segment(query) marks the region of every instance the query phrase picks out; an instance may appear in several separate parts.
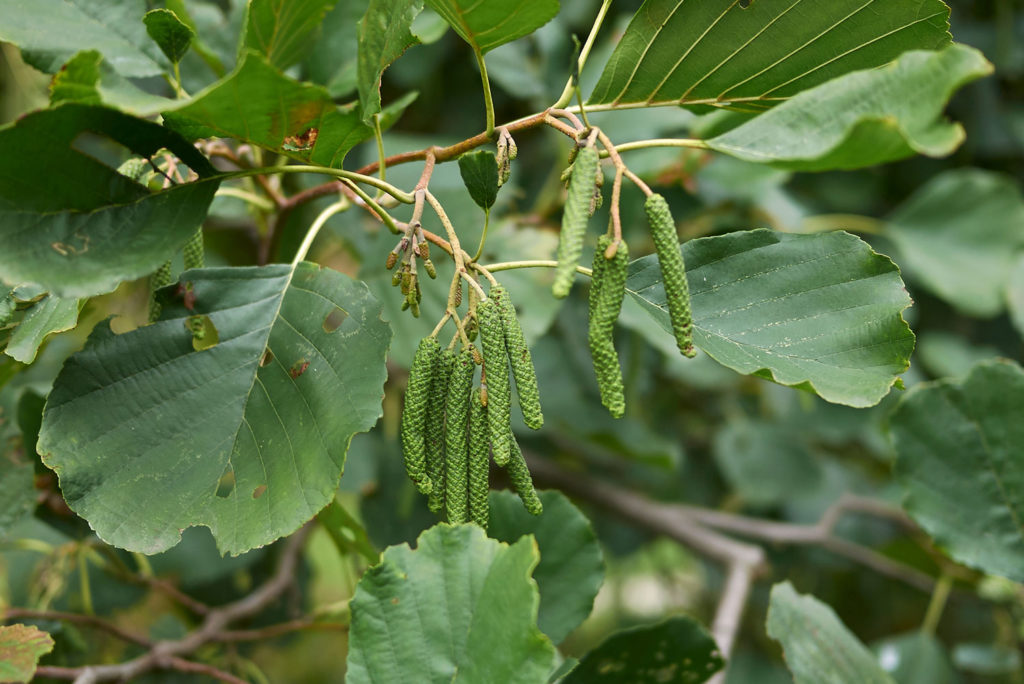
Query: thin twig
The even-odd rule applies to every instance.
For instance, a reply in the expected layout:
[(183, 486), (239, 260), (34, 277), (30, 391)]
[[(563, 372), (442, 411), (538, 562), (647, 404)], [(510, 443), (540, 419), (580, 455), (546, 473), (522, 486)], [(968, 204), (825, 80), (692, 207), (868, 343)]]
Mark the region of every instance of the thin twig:
[(111, 622), (95, 616), (55, 611), (48, 611), (13, 608), (9, 608), (3, 611), (3, 621), (24, 620), (44, 620), (59, 621), (90, 626), (108, 633), (124, 641), (147, 648), (151, 647), (152, 642), (142, 636), (123, 629)]

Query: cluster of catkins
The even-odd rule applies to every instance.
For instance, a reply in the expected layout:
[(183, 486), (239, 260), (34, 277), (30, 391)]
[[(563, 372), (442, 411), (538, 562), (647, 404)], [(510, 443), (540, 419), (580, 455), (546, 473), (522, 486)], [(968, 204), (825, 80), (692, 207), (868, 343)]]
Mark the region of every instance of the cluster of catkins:
[(421, 260), (424, 268), (431, 279), (436, 278), (436, 269), (430, 258), (430, 249), (421, 225), (418, 221), (408, 226), (406, 233), (387, 257), (386, 268), (390, 270), (400, 263), (400, 268), (393, 274), (392, 285), (400, 288), (403, 297), (402, 310), (410, 309), (414, 317), (419, 317), (420, 310), (421, 292), (417, 270), (417, 256)]
[[(613, 340), (614, 324), (619, 315), (625, 291), (629, 259), (627, 244), (607, 234), (599, 238), (594, 257), (589, 303), (589, 319), (588, 342), (603, 405), (618, 419), (625, 413), (624, 389), (619, 361)], [(588, 220), (599, 205), (601, 172), (598, 149), (589, 142), (577, 154), (567, 173), (569, 184), (564, 208), (553, 294), (560, 298), (568, 296), (582, 251)], [(694, 357), (690, 300), (684, 262), (679, 246), (675, 224), (666, 200), (660, 194), (650, 194), (645, 203), (645, 210), (659, 262), (671, 321), (679, 350), (686, 357)]]
[(480, 387), (472, 387), (479, 353), (472, 345), (442, 350), (434, 336), (421, 339), (411, 368), (402, 416), (401, 435), (406, 472), (421, 493), (428, 495), (428, 505), (435, 514), (443, 512), (449, 523), (456, 524), (469, 521), (487, 527), (490, 459), (498, 466), (507, 467), (509, 480), (529, 513), (540, 514), (542, 506), (534, 488), (528, 467), (511, 429), (511, 393), (509, 371), (511, 367), (525, 424), (536, 430), (543, 424), (535, 371), (526, 341), (507, 292), (499, 285), (493, 285), (487, 298), (478, 303), (474, 313), (481, 343), (483, 367)]

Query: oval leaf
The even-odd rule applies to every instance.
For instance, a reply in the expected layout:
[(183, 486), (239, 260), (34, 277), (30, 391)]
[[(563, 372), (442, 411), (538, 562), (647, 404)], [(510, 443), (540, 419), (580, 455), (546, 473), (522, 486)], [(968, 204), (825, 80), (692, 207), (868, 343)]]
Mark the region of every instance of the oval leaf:
[[(209, 526), (222, 552), (237, 554), (291, 533), (333, 499), (351, 436), (372, 427), (379, 416), (390, 328), (380, 319), (381, 307), (364, 285), (334, 271), (303, 262), (293, 271), (288, 265), (192, 270), (183, 274), (182, 285), (163, 290), (164, 311), (160, 322), (119, 336), (112, 333), (108, 323), (99, 324), (84, 349), (67, 360), (48, 399), (38, 448), (46, 464), (57, 472), (65, 499), (110, 545), (153, 554), (177, 544), (181, 530), (192, 525)], [(190, 329), (197, 321), (216, 332), (216, 345), (208, 337), (195, 341)]]
[(608, 62), (589, 102), (614, 106), (700, 103), (718, 105), (741, 104), (747, 107), (765, 107), (850, 71), (880, 66), (911, 49), (937, 49), (951, 43), (948, 27), (949, 8), (940, 0), (833, 0), (809, 4), (791, 0), (756, 0), (745, 4), (732, 0), (705, 0), (696, 3), (673, 0), (647, 0), (633, 19)]
[[(718, 362), (737, 371), (814, 392), (830, 402), (863, 407), (878, 404), (908, 365), (915, 338), (900, 313), (911, 304), (895, 265), (858, 238), (843, 232), (808, 235), (784, 234), (762, 229), (688, 241), (682, 247), (692, 301), (695, 344)], [(656, 257), (651, 255), (632, 262), (626, 290), (671, 335), (671, 327)]]
[(725, 666), (714, 640), (704, 627), (691, 618), (676, 616), (656, 625), (646, 625), (616, 632), (585, 656), (563, 681), (563, 684), (701, 684)]
[(473, 200), (481, 209), (488, 210), (494, 205), (499, 187), (498, 183), (499, 179), (498, 166), (494, 152), (487, 150), (479, 150), (462, 155), (457, 161), (462, 179)]
[(511, 4), (505, 0), (426, 0), (426, 4), (444, 18), (453, 29), (480, 55), (484, 54), (498, 46), (528, 35), (548, 22), (559, 13), (559, 0), (518, 0)]
[(166, 57), (174, 64), (178, 64), (187, 52), (195, 35), (194, 31), (180, 20), (173, 11), (166, 9), (155, 9), (146, 13), (143, 19), (148, 34), (158, 45)]
[(862, 168), (920, 154), (936, 157), (946, 156), (956, 149), (964, 139), (964, 129), (943, 119), (943, 111), (952, 94), (965, 84), (992, 73), (992, 67), (979, 51), (962, 45), (955, 45), (938, 52), (909, 52), (887, 67), (851, 73), (799, 94), (775, 108), (730, 131), (707, 141), (708, 148), (751, 162), (768, 163), (781, 168), (807, 171)]
[(540, 517), (529, 514), (518, 497), (509, 491), (496, 491), (490, 493), (490, 517), (487, 535), (511, 544), (525, 535), (533, 535), (540, 550), (540, 562), (533, 574), (540, 591), (539, 627), (555, 644), (559, 643), (589, 615), (604, 578), (604, 561), (596, 536), (588, 520), (560, 491), (542, 491), (538, 493), (544, 508)]
[(904, 508), (954, 559), (987, 572), (1024, 582), (1024, 443), (1024, 421), (1020, 420), (1020, 406), (1024, 405), (1024, 370), (1009, 361), (989, 361), (977, 364), (963, 381), (945, 381), (920, 385), (906, 395), (891, 418), (891, 429), (898, 456), (894, 470), (904, 490)]
[(425, 684), (493, 682), (530, 684), (545, 681), (553, 663), (554, 647), (536, 626), (538, 591), (529, 575), (539, 560), (537, 549), (531, 537), (525, 537), (510, 546), (487, 538), (476, 525), (450, 526), (442, 523), (421, 534), (415, 551), (407, 545), (388, 547), (380, 564), (370, 568), (359, 582), (351, 602), (351, 626), (346, 681), (352, 684), (368, 682), (421, 682)]
[(896, 684), (892, 678), (882, 669), (872, 654), (845, 626), (830, 607), (812, 596), (798, 594), (789, 582), (783, 582), (772, 587), (767, 620), (767, 634), (782, 644), (787, 665), (794, 676), (795, 684)]

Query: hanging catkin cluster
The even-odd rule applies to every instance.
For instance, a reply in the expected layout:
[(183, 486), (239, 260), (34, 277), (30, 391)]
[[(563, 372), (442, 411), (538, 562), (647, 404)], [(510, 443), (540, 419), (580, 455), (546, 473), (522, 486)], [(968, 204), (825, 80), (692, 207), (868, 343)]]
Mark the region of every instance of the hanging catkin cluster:
[(514, 307), (503, 287), (497, 285), (491, 288), (490, 296), (476, 303), (475, 317), (483, 352), (485, 386), (472, 388), (478, 352), (472, 344), (459, 351), (442, 350), (433, 336), (421, 340), (413, 360), (402, 416), (401, 435), (406, 472), (421, 493), (427, 494), (431, 512), (443, 512), (449, 523), (471, 522), (487, 527), (490, 455), (498, 466), (508, 466), (508, 479), (530, 513), (539, 514), (542, 508), (525, 460), (511, 430), (511, 370), (526, 425), (538, 429), (543, 423), (535, 371)]

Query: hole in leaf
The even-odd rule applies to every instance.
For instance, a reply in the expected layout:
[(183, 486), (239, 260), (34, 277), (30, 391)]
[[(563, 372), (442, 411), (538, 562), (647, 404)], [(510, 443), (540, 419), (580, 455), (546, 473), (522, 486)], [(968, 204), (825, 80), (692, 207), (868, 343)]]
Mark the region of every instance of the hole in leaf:
[(348, 313), (339, 307), (335, 307), (325, 318), (323, 324), (324, 332), (331, 333), (338, 329), (348, 317)]
[(232, 495), (235, 485), (235, 476), (232, 465), (229, 463), (218, 482), (218, 486), (216, 491), (216, 495), (221, 498), (226, 498)]
[(753, 0), (739, 0), (739, 5), (741, 9), (747, 9), (752, 4)]
[(267, 489), (267, 485), (260, 485), (253, 491), (252, 496), (254, 499), (258, 499), (264, 494)]
[(216, 346), (219, 342), (219, 334), (215, 326), (209, 316), (203, 315), (194, 315), (185, 319), (185, 327), (191, 333), (192, 337), (193, 348), (197, 351), (202, 351)]
[(300, 377), (309, 367), (309, 361), (304, 358), (300, 358), (290, 367), (289, 372), (290, 377), (293, 379)]
[(264, 367), (271, 363), (274, 359), (274, 355), (268, 346), (265, 350), (260, 360), (259, 365), (260, 367)]

